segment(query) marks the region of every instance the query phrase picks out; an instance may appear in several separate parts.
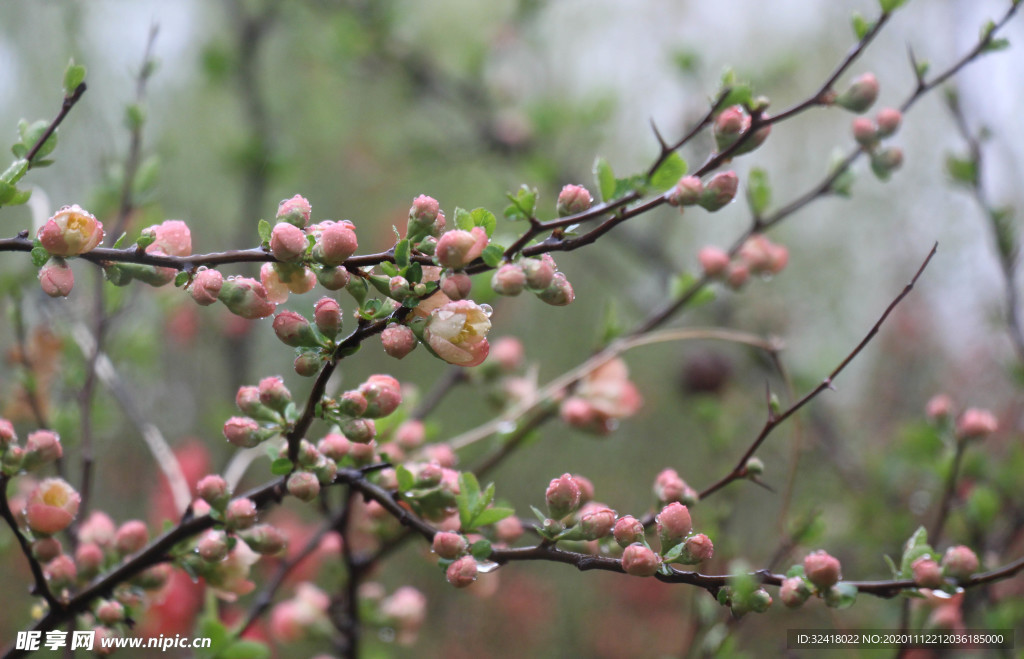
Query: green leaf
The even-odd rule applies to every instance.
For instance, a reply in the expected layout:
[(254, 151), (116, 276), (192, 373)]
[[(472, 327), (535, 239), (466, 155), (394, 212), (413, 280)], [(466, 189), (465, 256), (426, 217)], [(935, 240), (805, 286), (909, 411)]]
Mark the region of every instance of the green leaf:
[[(380, 264), (380, 268), (383, 273), (389, 277), (393, 277), (398, 275), (399, 273), (398, 269), (396, 268), (394, 264), (385, 261)], [(387, 292), (390, 293), (390, 287)]]
[(666, 190), (672, 187), (686, 174), (688, 167), (686, 162), (677, 152), (672, 152), (650, 177), (650, 186), (654, 189), (659, 191)]
[[(682, 273), (673, 277), (670, 287), (670, 297), (677, 299), (688, 293), (696, 284), (698, 280), (695, 276), (689, 273)], [(715, 292), (710, 288), (705, 286), (699, 291), (694, 294), (689, 304), (689, 308), (694, 308), (709, 303), (715, 299)]]
[(29, 161), (23, 158), (13, 162), (0, 176), (0, 181), (12, 184), (16, 184), (27, 172), (29, 168)]
[(28, 148), (24, 143), (18, 142), (11, 146), (11, 151), (14, 156), (19, 159), (23, 159), (28, 152)]
[(825, 603), (830, 607), (838, 609), (843, 609), (851, 607), (855, 602), (858, 591), (856, 586), (847, 582), (839, 582), (827, 590), (824, 594)]
[(415, 485), (415, 477), (410, 470), (403, 465), (399, 465), (396, 469), (396, 473), (399, 491), (404, 493), (412, 489)]
[(497, 268), (504, 258), (504, 247), (496, 244), (489, 244), (484, 250), (481, 256), (483, 260), (489, 267)]
[(927, 542), (927, 531), (924, 526), (920, 526), (908, 540), (905, 544), (900, 566), (900, 574), (905, 578), (909, 578), (913, 575), (911, 567), (914, 561), (923, 556), (930, 555), (934, 552)]
[(686, 543), (680, 542), (663, 554), (663, 562), (672, 562), (679, 558)]
[(189, 278), (188, 273), (184, 271), (180, 271), (175, 275), (174, 285), (179, 288), (185, 285)]
[(996, 491), (986, 485), (976, 485), (968, 496), (965, 507), (965, 513), (968, 519), (978, 528), (987, 528), (999, 514), (1001, 506), (999, 496)]
[(999, 208), (990, 209), (990, 217), (996, 238), (1000, 256), (1007, 262), (1012, 262), (1017, 252), (1017, 244), (1016, 227), (1013, 219), (1014, 209), (1010, 206)]
[(475, 225), (472, 214), (467, 210), (457, 207), (454, 212), (455, 216), (455, 224), (458, 229), (465, 230), (467, 231), (472, 229)]
[(32, 189), (28, 189), (24, 190), (19, 190), (8, 200), (7, 205), (14, 206), (21, 205), (27, 203), (31, 197), (32, 193)]
[(13, 198), (17, 191), (16, 187), (12, 184), (5, 181), (0, 180), (0, 205), (7, 204), (11, 198)]
[(623, 333), (624, 329), (623, 324), (620, 320), (615, 300), (615, 298), (609, 297), (605, 303), (600, 333), (598, 339), (600, 345), (606, 345)]
[(395, 262), (398, 267), (402, 269), (406, 268), (409, 264), (410, 260), (410, 242), (406, 239), (398, 242), (395, 247), (394, 254)]
[(73, 57), (65, 70), (63, 81), (63, 89), (65, 97), (71, 96), (81, 83), (85, 80), (86, 68), (81, 65), (75, 65)]
[(144, 249), (154, 243), (156, 238), (155, 235), (151, 234), (144, 233), (136, 240), (136, 244), (140, 249)]
[(790, 568), (786, 573), (786, 578), (799, 577), (805, 577), (805, 571), (803, 565), (799, 564), (793, 564)]
[(900, 579), (900, 572), (893, 559), (887, 554), (882, 557), (890, 569), (893, 579)]
[(283, 476), (291, 473), (294, 467), (294, 463), (286, 457), (279, 457), (272, 462), (271, 467), (271, 473), (276, 476)]
[(542, 525), (548, 518), (546, 514), (542, 511), (536, 507), (531, 505), (530, 507), (535, 516)]
[(364, 278), (354, 274), (353, 275), (346, 286), (346, 291), (355, 299), (358, 304), (362, 304), (365, 300), (368, 292), (368, 286)]
[(720, 107), (725, 108), (730, 107), (735, 105), (748, 106), (752, 103), (753, 95), (753, 91), (751, 85), (747, 83), (738, 83), (733, 85), (722, 103)]
[(504, 215), (507, 219), (516, 220), (524, 220), (529, 218), (535, 216), (538, 193), (537, 188), (531, 188), (524, 184), (522, 184), (514, 196), (511, 192), (506, 194), (507, 198), (512, 202), (504, 211)]
[(874, 27), (874, 23), (868, 21), (858, 12), (854, 12), (851, 18), (852, 27), (855, 35), (858, 40), (862, 40), (870, 31)]
[(771, 202), (771, 187), (768, 181), (766, 172), (760, 168), (753, 168), (749, 173), (747, 188), (747, 200), (752, 212), (755, 217), (760, 217), (767, 209)]
[(923, 79), (928, 71), (930, 67), (930, 63), (926, 60), (922, 60), (917, 63), (916, 68), (916, 74), (918, 78)]
[(480, 226), (484, 229), (488, 237), (491, 237), (496, 227), (496, 219), (493, 213), (482, 207), (478, 207), (470, 212), (473, 219), (474, 226)]
[(492, 551), (491, 543), (485, 539), (482, 539), (472, 544), (469, 549), (471, 555), (480, 560), (485, 560), (491, 555)]
[(960, 158), (953, 155), (948, 155), (946, 159), (946, 167), (947, 171), (955, 182), (969, 186), (975, 186), (978, 182), (978, 173), (977, 164), (973, 159), (967, 158)]
[(996, 39), (993, 39), (987, 42), (984, 47), (982, 52), (995, 52), (1007, 49), (1010, 45), (1010, 41), (1005, 38), (1000, 38)]
[(234, 642), (222, 651), (216, 654), (216, 659), (267, 659), (270, 655), (269, 647), (264, 643), (254, 640), (242, 639)]
[(140, 130), (144, 123), (146, 118), (145, 108), (137, 103), (131, 103), (126, 107), (125, 114), (125, 126), (131, 131), (136, 131)]
[(36, 267), (42, 267), (49, 260), (50, 256), (49, 252), (44, 248), (40, 246), (36, 246), (30, 251), (32, 263)]
[(269, 222), (264, 219), (260, 219), (258, 225), (258, 234), (262, 243), (269, 243), (272, 232), (272, 228)]
[(486, 526), (497, 522), (513, 515), (515, 511), (511, 508), (503, 507), (486, 508), (476, 515), (472, 521), (474, 527)]
[(647, 180), (645, 176), (639, 174), (624, 178), (616, 179), (614, 191), (609, 200), (618, 199), (632, 192), (637, 192), (642, 195), (646, 193), (647, 185)]
[(879, 4), (881, 9), (884, 13), (890, 13), (894, 11), (904, 5), (907, 0), (879, 0)]
[(616, 186), (616, 180), (612, 169), (609, 163), (602, 157), (598, 157), (595, 161), (593, 168), (594, 177), (599, 191), (604, 202), (610, 201), (613, 197)]

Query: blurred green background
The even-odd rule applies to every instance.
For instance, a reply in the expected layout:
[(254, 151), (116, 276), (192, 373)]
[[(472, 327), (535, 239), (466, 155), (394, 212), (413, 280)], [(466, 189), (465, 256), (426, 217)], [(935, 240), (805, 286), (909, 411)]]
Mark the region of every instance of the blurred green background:
[[(312, 202), (314, 219), (352, 219), (363, 253), (388, 249), (416, 194), (435, 196), (445, 211), (485, 206), (500, 216), (506, 193), (525, 183), (540, 189), (543, 217), (553, 217), (556, 192), (567, 182), (592, 186), (591, 165), (600, 154), (622, 175), (642, 171), (658, 153), (649, 119), (672, 141), (704, 113), (727, 65), (781, 110), (813, 93), (853, 43), (850, 13), (877, 14), (874, 0), (580, 2), (355, 0), (346, 2), (52, 1), (0, 5), (0, 123), (13, 143), (18, 119), (50, 119), (59, 105), (61, 75), (69, 57), (87, 66), (89, 90), (62, 127), (54, 166), (30, 173), (31, 207), (0, 210), (0, 236), (11, 236), (66, 204), (81, 203), (107, 224), (117, 208), (130, 134), (123, 121), (153, 25), (156, 69), (145, 89), (141, 181), (128, 235), (169, 217), (190, 223), (195, 253), (254, 246), (258, 219), (271, 217), (279, 200), (300, 193)], [(802, 395), (857, 344), (937, 240), (940, 251), (923, 279), (868, 349), (806, 413), (774, 434), (760, 453), (773, 494), (748, 483), (737, 483), (694, 509), (695, 526), (715, 541), (716, 558), (701, 570), (720, 574), (735, 557), (763, 567), (781, 550), (795, 521), (820, 513), (814, 533), (772, 567), (783, 570), (813, 548), (824, 547), (842, 560), (847, 579), (887, 578), (883, 554), (897, 555), (912, 530), (933, 518), (952, 452), (923, 423), (923, 404), (936, 392), (997, 411), (1005, 429), (971, 454), (965, 467), (965, 505), (955, 511), (945, 540), (970, 543), (992, 567), (1021, 554), (1020, 370), (1006, 337), (1003, 284), (991, 237), (980, 211), (945, 172), (946, 156), (966, 151), (939, 91), (915, 105), (896, 138), (906, 165), (883, 185), (859, 162), (852, 199), (826, 198), (799, 212), (770, 235), (792, 255), (786, 272), (680, 316), (679, 326), (725, 325), (786, 340), (783, 359)], [(840, 615), (818, 604), (734, 620), (703, 591), (543, 564), (515, 564), (497, 571), (498, 591), (485, 600), (449, 588), (416, 546), (394, 556), (375, 577), (389, 588), (409, 582), (428, 593), (428, 617), (415, 650), (371, 638), (366, 656), (760, 656), (783, 651), (789, 627), (895, 627), (901, 604), (864, 597)], [(785, 398), (783, 385), (761, 355), (729, 345), (665, 343), (634, 350), (626, 358), (646, 406), (609, 438), (595, 438), (555, 422), (493, 474), (500, 496), (521, 510), (541, 503), (546, 482), (567, 470), (591, 478), (599, 501), (636, 516), (653, 509), (652, 479), (669, 466), (699, 490), (727, 472), (763, 424), (765, 382)], [(107, 350), (137, 405), (175, 446), (196, 438), (208, 447), (214, 471), (231, 456), (220, 432), (238, 385), (281, 373), (299, 399), (311, 385), (291, 372), (292, 353), (275, 340), (266, 321), (239, 325), (221, 307), (197, 308), (181, 291), (133, 286), (106, 294), (115, 314)], [(714, 215), (664, 208), (621, 226), (590, 248), (555, 257), (577, 292), (569, 308), (547, 307), (530, 296), (495, 301), (493, 337), (518, 336), (543, 383), (584, 360), (598, 344), (609, 307), (627, 329), (667, 298), (671, 277), (697, 268), (696, 251), (707, 243), (727, 247), (749, 224), (743, 199)], [(939, 72), (972, 46), (984, 21), (1003, 14), (1007, 1), (909, 2), (845, 79), (872, 70), (881, 82), (880, 106), (901, 104), (915, 84), (906, 48)], [(983, 180), (995, 204), (1019, 207), (1024, 138), (1019, 120), (1022, 20), (1006, 29), (1013, 47), (977, 61), (956, 82), (971, 127), (989, 127)], [(0, 275), (5, 292), (24, 287), (23, 313), (29, 328), (49, 327), (60, 340), (41, 353), (53, 358), (46, 394), (54, 423), (74, 457), (85, 363), (67, 332), (91, 316), (96, 268), (75, 264), (76, 290), (66, 302), (42, 299), (27, 254), (3, 254)], [(767, 170), (778, 208), (822, 179), (834, 154), (852, 148), (849, 112), (817, 109), (775, 127), (765, 147), (733, 163), (743, 185), (750, 166)], [(97, 505), (120, 519), (149, 516), (153, 459), (108, 392), (100, 388), (96, 403)], [(396, 363), (373, 340), (341, 368), (339, 387), (356, 386), (368, 373), (387, 372), (427, 393), (444, 369), (422, 349)], [(26, 575), (9, 533), (2, 533), (0, 640), (6, 642), (27, 620)], [(481, 387), (462, 387), (432, 417), (432, 438), (441, 441), (481, 423), (495, 413)], [(1021, 626), (1020, 577), (974, 601), (970, 627)], [(17, 399), (21, 377), (10, 323), (0, 333), (8, 358), (0, 377), (2, 413), (27, 431), (32, 423)], [(706, 135), (682, 153), (694, 170), (712, 147)], [(794, 456), (800, 457), (790, 506), (784, 497)], [(287, 307), (309, 314), (314, 296), (293, 297)], [(248, 482), (262, 482), (266, 461), (253, 466)], [(511, 236), (521, 227), (505, 222), (497, 235)]]

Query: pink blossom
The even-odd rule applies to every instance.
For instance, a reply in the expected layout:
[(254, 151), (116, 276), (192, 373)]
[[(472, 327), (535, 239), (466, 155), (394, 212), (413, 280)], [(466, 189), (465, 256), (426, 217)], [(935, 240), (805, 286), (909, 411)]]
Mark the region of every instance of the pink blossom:
[(50, 297), (67, 297), (74, 287), (74, 275), (72, 270), (64, 260), (59, 258), (53, 258), (39, 270), (38, 277), (43, 292)]
[(803, 565), (807, 578), (820, 589), (826, 589), (837, 583), (840, 579), (841, 566), (839, 561), (823, 550), (818, 550), (806, 556)]
[(273, 314), (277, 305), (269, 299), (267, 290), (264, 285), (250, 278), (242, 277), (229, 277), (223, 281), (218, 298), (234, 314), (247, 319), (263, 318)]
[(717, 277), (725, 274), (730, 263), (730, 259), (728, 253), (719, 248), (711, 246), (707, 246), (700, 249), (698, 253), (698, 259), (705, 274), (710, 277)]
[(137, 520), (130, 520), (121, 525), (118, 529), (115, 536), (115, 547), (122, 556), (134, 553), (142, 549), (148, 541), (149, 537), (148, 530), (144, 522)]
[(37, 237), (48, 252), (56, 256), (73, 256), (83, 254), (97, 247), (104, 237), (102, 224), (94, 216), (77, 205), (63, 207), (44, 224), (37, 233)]
[(318, 281), (314, 272), (304, 266), (296, 264), (276, 263), (263, 263), (260, 272), (260, 282), (264, 288), (266, 299), (273, 303), (282, 303), (288, 300), (289, 293), (303, 294), (313, 289)]
[(59, 478), (48, 478), (39, 483), (29, 497), (26, 509), (26, 518), (29, 528), (36, 533), (46, 535), (51, 535), (68, 527), (77, 514), (81, 500), (80, 495), (65, 481)]
[(185, 222), (178, 220), (167, 220), (162, 223), (143, 230), (143, 234), (150, 232), (155, 238), (154, 242), (146, 247), (146, 252), (152, 254), (161, 254), (169, 256), (189, 256), (192, 252), (192, 242), (189, 228)]
[(309, 201), (300, 195), (296, 195), (291, 198), (281, 201), (277, 210), (276, 217), (277, 220), (287, 222), (301, 229), (307, 225), (310, 219), (311, 213), (311, 205)]
[(316, 239), (312, 253), (315, 260), (327, 266), (340, 266), (358, 250), (358, 242), (354, 224), (347, 220), (336, 222), (327, 220), (310, 227), (310, 232)]
[(925, 412), (929, 420), (938, 421), (948, 418), (952, 411), (954, 404), (952, 398), (946, 394), (937, 394), (927, 401)]
[(447, 567), (446, 574), (447, 581), (456, 588), (464, 588), (470, 585), (476, 580), (477, 576), (478, 570), (475, 558), (471, 555), (467, 555), (456, 560)]
[(275, 258), (281, 261), (294, 261), (300, 259), (304, 254), (308, 246), (306, 235), (301, 229), (285, 221), (275, 225), (272, 231), (270, 241), (270, 249)]
[(255, 552), (243, 541), (238, 541), (225, 559), (214, 565), (212, 569), (204, 573), (205, 578), (218, 597), (226, 601), (235, 601), (238, 596), (246, 595), (255, 589), (255, 583), (249, 580), (251, 566), (259, 560), (259, 555)]
[(617, 420), (631, 416), (639, 410), (643, 402), (641, 395), (635, 386), (628, 378), (628, 369), (624, 361), (616, 357), (606, 362), (583, 377), (574, 394), (563, 402), (561, 412), (563, 419), (575, 427), (605, 435), (613, 430)]
[(491, 326), (489, 318), (491, 310), (487, 305), (482, 306), (468, 300), (460, 300), (445, 304), (431, 312), (423, 333), (424, 338), (432, 350), (441, 358), (450, 363), (466, 367), (475, 366), (483, 362), (489, 351), (486, 335)]
[(488, 237), (485, 230), (481, 227), (473, 227), (470, 231), (462, 230), (455, 230), (446, 232), (439, 238), (435, 252), (435, 256), (442, 267), (456, 269), (461, 269), (480, 256), (488, 243)]
[(635, 576), (651, 576), (655, 574), (661, 565), (661, 558), (650, 549), (639, 543), (634, 543), (625, 548), (621, 561), (624, 571), (628, 574)]
[(397, 643), (404, 645), (408, 645), (415, 641), (416, 636), (426, 617), (426, 599), (421, 592), (411, 586), (404, 586), (399, 588), (390, 596), (382, 600), (380, 604), (380, 614), (395, 626), (397, 634)]
[(998, 430), (998, 422), (995, 416), (988, 410), (976, 408), (969, 408), (963, 412), (957, 421), (956, 428), (957, 437), (961, 439), (967, 439), (980, 438), (990, 434)]
[(189, 291), (194, 301), (203, 306), (207, 306), (216, 302), (220, 293), (223, 283), (223, 276), (219, 271), (202, 267), (197, 272), (190, 287)]
[(412, 351), (417, 345), (417, 341), (413, 332), (408, 326), (397, 324), (393, 324), (386, 328), (381, 335), (381, 340), (385, 351), (388, 355), (397, 359), (402, 359)]
[(584, 212), (590, 208), (593, 201), (592, 197), (589, 191), (583, 186), (570, 184), (563, 187), (557, 199), (556, 207), (558, 215), (562, 217)]
[(402, 400), (401, 385), (394, 377), (382, 374), (376, 374), (370, 376), (358, 389), (363, 395), (367, 401), (367, 405), (364, 415), (373, 418), (388, 416), (398, 408)]

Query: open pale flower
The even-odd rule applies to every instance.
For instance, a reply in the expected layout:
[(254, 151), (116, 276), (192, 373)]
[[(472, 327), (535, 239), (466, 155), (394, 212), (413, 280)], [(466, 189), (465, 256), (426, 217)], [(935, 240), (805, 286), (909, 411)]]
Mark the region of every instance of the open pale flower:
[(489, 317), (492, 309), (486, 305), (479, 305), (469, 300), (459, 300), (444, 304), (431, 312), (423, 336), (432, 350), (440, 357), (449, 363), (467, 367), (479, 365), (488, 356), (489, 345), (485, 336), (492, 326)]
[(30, 495), (25, 512), (27, 522), (30, 529), (37, 534), (50, 535), (58, 532), (68, 527), (78, 513), (81, 500), (80, 495), (65, 481), (59, 478), (49, 478), (42, 481)]
[(37, 233), (37, 237), (49, 253), (58, 256), (74, 256), (88, 252), (97, 247), (102, 240), (104, 235), (102, 224), (90, 213), (77, 205), (63, 207), (42, 226)]
[(615, 428), (615, 420), (631, 416), (636, 413), (643, 404), (643, 400), (635, 385), (629, 379), (627, 366), (621, 359), (615, 358), (606, 362), (586, 375), (581, 381), (574, 394), (562, 402), (561, 415), (565, 421), (571, 425), (600, 434), (606, 434)]

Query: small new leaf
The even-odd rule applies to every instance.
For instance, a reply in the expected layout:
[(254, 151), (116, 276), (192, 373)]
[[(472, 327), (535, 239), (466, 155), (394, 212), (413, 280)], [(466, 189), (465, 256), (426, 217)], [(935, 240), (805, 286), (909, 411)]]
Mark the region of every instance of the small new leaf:
[(258, 234), (262, 243), (269, 244), (272, 232), (272, 228), (269, 222), (264, 219), (260, 219), (258, 225)]
[(286, 457), (281, 457), (274, 460), (271, 465), (271, 473), (276, 476), (282, 476), (290, 474), (294, 467), (294, 463)]
[(887, 14), (892, 12), (899, 8), (905, 4), (906, 0), (879, 0), (879, 4), (882, 11)]
[(475, 226), (472, 214), (467, 210), (457, 207), (454, 212), (455, 218), (455, 224), (457, 228), (466, 231), (470, 230)]
[(396, 469), (396, 474), (398, 485), (399, 492), (407, 492), (413, 488), (415, 484), (415, 476), (403, 465), (399, 465)]
[(65, 70), (63, 81), (63, 89), (65, 97), (70, 97), (78, 87), (84, 80), (86, 73), (86, 69), (84, 66), (75, 64), (72, 58)]
[(650, 185), (654, 190), (661, 191), (669, 189), (677, 183), (679, 179), (685, 176), (688, 167), (686, 162), (678, 153), (673, 152), (666, 159), (655, 171), (650, 178)]
[(512, 203), (505, 209), (504, 214), (507, 219), (516, 220), (524, 220), (534, 216), (536, 212), (536, 208), (538, 193), (536, 188), (531, 188), (524, 184), (520, 186), (515, 195), (511, 193), (507, 193), (507, 197)]
[(394, 252), (395, 263), (399, 268), (404, 269), (409, 265), (410, 259), (410, 244), (408, 240), (401, 240), (396, 244)]
[(595, 181), (602, 198), (602, 201), (607, 202), (612, 199), (616, 188), (616, 181), (613, 170), (608, 162), (602, 157), (598, 157), (594, 163), (593, 170)]
[(175, 287), (179, 288), (185, 285), (190, 277), (186, 271), (181, 271), (176, 274), (174, 282)]
[(31, 250), (31, 258), (32, 262), (35, 267), (41, 267), (46, 264), (50, 257), (49, 251), (39, 245)]
[(960, 158), (953, 155), (948, 155), (946, 159), (946, 167), (947, 171), (955, 182), (973, 187), (978, 184), (978, 174), (977, 165), (975, 161), (969, 158)]
[(851, 19), (852, 27), (855, 35), (858, 40), (862, 40), (870, 31), (874, 27), (874, 23), (868, 21), (858, 12), (854, 12)]
[(771, 187), (768, 181), (766, 172), (762, 169), (758, 168), (753, 168), (749, 174), (747, 188), (747, 200), (754, 216), (759, 217), (766, 211), (771, 202)]
[(481, 256), (482, 260), (490, 267), (495, 268), (500, 264), (504, 256), (504, 247), (496, 244), (489, 244), (484, 250)]
[(482, 539), (472, 544), (469, 549), (471, 555), (478, 560), (485, 560), (492, 554), (492, 548), (490, 542), (484, 539)]
[(486, 526), (497, 522), (514, 514), (514, 509), (503, 507), (491, 507), (483, 510), (473, 519), (472, 523), (474, 527)]
[(484, 208), (480, 207), (471, 211), (471, 215), (473, 220), (473, 226), (483, 227), (488, 237), (491, 237), (496, 227), (496, 218), (493, 213)]

